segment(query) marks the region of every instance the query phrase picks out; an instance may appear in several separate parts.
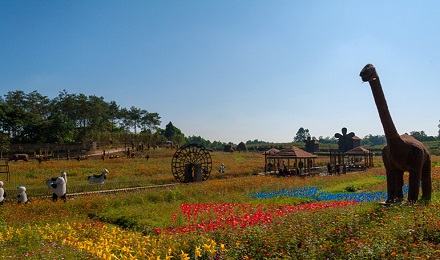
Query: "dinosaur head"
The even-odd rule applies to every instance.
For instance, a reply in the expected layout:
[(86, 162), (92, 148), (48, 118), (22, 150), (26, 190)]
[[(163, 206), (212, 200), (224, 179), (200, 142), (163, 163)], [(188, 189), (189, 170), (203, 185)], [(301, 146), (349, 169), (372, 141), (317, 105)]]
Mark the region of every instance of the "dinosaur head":
[(360, 74), (360, 78), (361, 76), (363, 82), (365, 82), (369, 81), (374, 80), (378, 77), (374, 66), (372, 64), (368, 64), (361, 70)]

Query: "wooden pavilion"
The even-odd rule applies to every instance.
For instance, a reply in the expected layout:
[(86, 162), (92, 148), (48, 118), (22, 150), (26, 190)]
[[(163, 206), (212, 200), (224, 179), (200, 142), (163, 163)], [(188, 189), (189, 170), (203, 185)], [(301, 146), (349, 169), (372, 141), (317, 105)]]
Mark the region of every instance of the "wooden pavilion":
[[(265, 165), (271, 164), (277, 166), (277, 169), (280, 169), (281, 167), (285, 167), (288, 169), (294, 168), (294, 169), (298, 168), (302, 171), (306, 172), (310, 172), (314, 164), (314, 160), (318, 157), (295, 146), (291, 146), (291, 147), (284, 149), (267, 156), (266, 160), (270, 162)], [(287, 159), (287, 164), (286, 162)]]
[(265, 164), (264, 171), (266, 174), (268, 170), (270, 172), (274, 170), (275, 170), (274, 164), (268, 164), (267, 161), (267, 157), (270, 156), (271, 156), (280, 151), (281, 150), (279, 150), (275, 148), (271, 148), (263, 153), (263, 154), (265, 157)]
[(359, 168), (363, 169), (374, 166), (373, 161), (373, 156), (372, 152), (360, 146), (347, 151), (344, 155), (346, 158), (345, 162), (347, 163), (349, 168), (353, 168), (354, 169)]

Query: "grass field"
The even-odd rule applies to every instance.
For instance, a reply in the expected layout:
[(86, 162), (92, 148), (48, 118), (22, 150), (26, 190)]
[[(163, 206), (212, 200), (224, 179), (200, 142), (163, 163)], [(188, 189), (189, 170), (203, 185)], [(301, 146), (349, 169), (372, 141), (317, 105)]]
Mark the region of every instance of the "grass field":
[[(0, 207), (0, 257), (14, 259), (263, 259), (435, 259), (440, 257), (440, 205), (439, 200), (440, 170), (438, 157), (433, 157), (433, 199), (431, 205), (411, 205), (388, 207), (381, 207), (378, 202), (386, 189), (385, 171), (383, 167), (377, 167), (361, 172), (333, 176), (295, 177), (278, 177), (256, 174), (263, 171), (265, 157), (259, 153), (212, 153), (213, 171), (208, 181), (125, 193), (88, 195), (68, 198), (66, 203), (36, 197), (31, 194), (52, 194), (43, 183), (46, 178), (59, 175), (60, 170), (68, 173), (67, 192), (172, 183), (177, 183), (171, 172), (171, 158), (174, 152), (170, 150), (149, 151), (150, 159), (140, 158), (124, 158), (109, 160), (64, 161), (34, 162), (10, 162), (11, 179), (8, 183), (3, 177), (9, 201)], [(105, 167), (110, 172), (105, 185), (91, 185), (87, 183), (87, 175), (100, 173)], [(30, 204), (16, 204), (16, 188), (22, 184), (29, 190)], [(225, 176), (218, 173), (217, 169), (223, 162), (226, 166)]]

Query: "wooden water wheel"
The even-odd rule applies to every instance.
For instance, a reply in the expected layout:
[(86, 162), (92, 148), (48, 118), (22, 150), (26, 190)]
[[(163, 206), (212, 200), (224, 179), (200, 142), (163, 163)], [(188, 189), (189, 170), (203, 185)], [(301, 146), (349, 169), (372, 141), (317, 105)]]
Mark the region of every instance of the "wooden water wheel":
[(211, 172), (212, 168), (212, 161), (211, 156), (209, 152), (204, 146), (197, 144), (189, 144), (181, 147), (176, 151), (172, 159), (171, 168), (172, 168), (172, 172), (176, 180), (180, 182), (195, 182), (205, 180), (207, 180)]

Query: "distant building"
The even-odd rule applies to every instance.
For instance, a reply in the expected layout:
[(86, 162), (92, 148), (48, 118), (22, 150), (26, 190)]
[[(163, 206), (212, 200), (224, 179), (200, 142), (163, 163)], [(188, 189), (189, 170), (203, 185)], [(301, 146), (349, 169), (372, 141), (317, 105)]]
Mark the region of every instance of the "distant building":
[(319, 142), (315, 140), (313, 140), (309, 137), (307, 137), (307, 140), (304, 140), (305, 144), (305, 148), (306, 152), (310, 153), (314, 153), (318, 151), (319, 151)]

